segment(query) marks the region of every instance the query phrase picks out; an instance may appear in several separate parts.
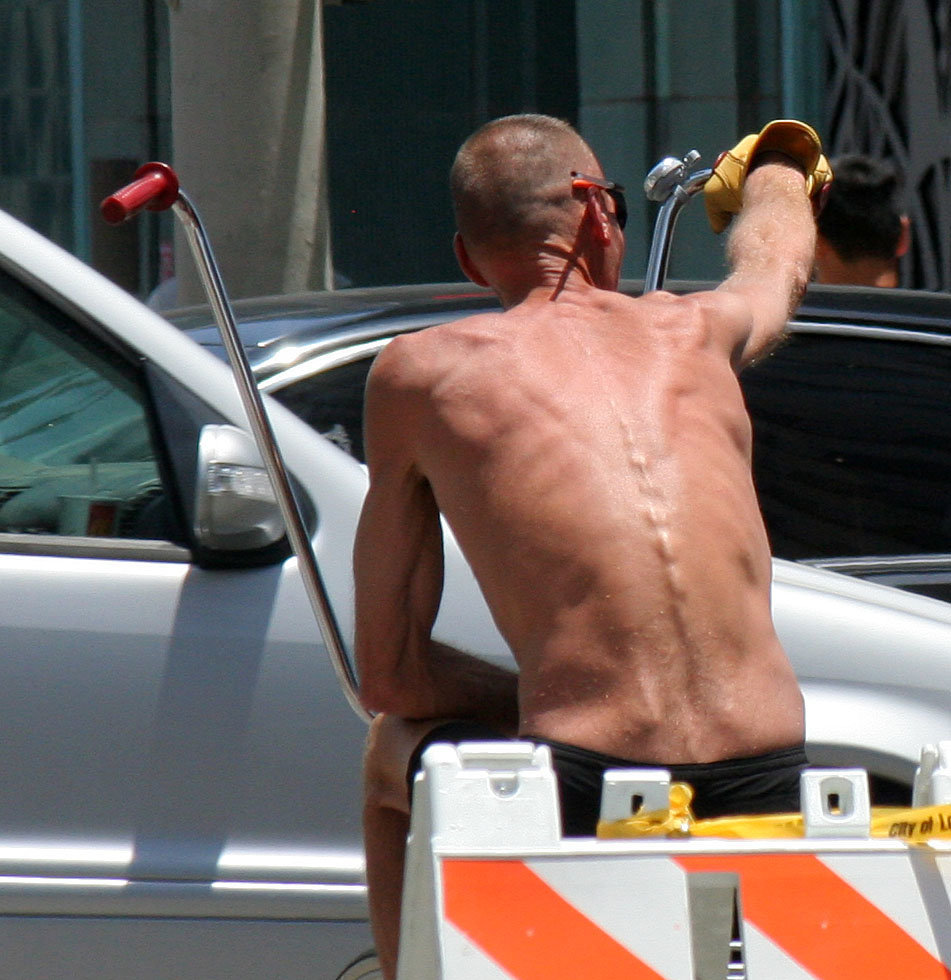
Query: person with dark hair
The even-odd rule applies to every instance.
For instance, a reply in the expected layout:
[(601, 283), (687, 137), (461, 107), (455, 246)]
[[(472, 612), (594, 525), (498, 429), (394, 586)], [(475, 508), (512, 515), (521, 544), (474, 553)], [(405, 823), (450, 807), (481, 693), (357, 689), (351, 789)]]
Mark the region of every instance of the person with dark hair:
[(899, 260), (909, 248), (909, 220), (901, 204), (903, 183), (900, 172), (892, 163), (855, 153), (836, 158), (832, 163), (835, 178), (828, 190), (819, 216), (814, 278), (821, 283), (896, 287), (899, 283)]
[[(457, 225), (455, 255), (468, 278), (495, 291), (504, 309), (398, 336), (378, 355), (367, 381), (364, 443), (370, 481), (355, 543), (356, 651), (362, 703), (373, 713), (365, 760), (364, 832), (371, 921), (385, 978), (395, 976), (411, 784), (426, 744), (514, 737), (551, 747), (566, 835), (595, 835), (604, 770), (653, 765), (692, 785), (697, 817), (798, 808), (800, 775), (805, 765), (803, 696), (771, 620), (771, 553), (750, 473), (751, 430), (736, 372), (777, 344), (811, 274), (815, 235), (811, 198), (829, 177), (816, 133), (800, 122), (778, 120), (722, 156), (705, 191), (710, 222), (720, 231), (738, 214), (726, 248), (731, 274), (717, 290), (680, 297), (661, 291), (636, 299), (618, 292), (626, 214), (623, 188), (606, 177), (592, 150), (568, 124), (544, 115), (521, 115), (488, 122), (459, 149), (450, 178)], [(443, 586), (442, 516), (452, 529), (519, 668), (518, 675), (436, 641), (431, 634)]]

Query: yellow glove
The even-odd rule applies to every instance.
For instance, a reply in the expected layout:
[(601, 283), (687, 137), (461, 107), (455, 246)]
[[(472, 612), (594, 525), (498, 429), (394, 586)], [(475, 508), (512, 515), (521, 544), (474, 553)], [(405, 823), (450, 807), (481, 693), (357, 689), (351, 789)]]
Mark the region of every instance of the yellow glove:
[(818, 201), (822, 188), (832, 180), (832, 171), (822, 151), (818, 134), (807, 124), (793, 120), (776, 120), (767, 124), (759, 133), (746, 136), (731, 150), (721, 154), (714, 167), (714, 172), (704, 187), (705, 204), (709, 221), (714, 231), (720, 234), (728, 225), (734, 213), (738, 213), (742, 205), (743, 185), (754, 156), (766, 152), (779, 152), (791, 158), (802, 167), (806, 176), (806, 192), (814, 201)]

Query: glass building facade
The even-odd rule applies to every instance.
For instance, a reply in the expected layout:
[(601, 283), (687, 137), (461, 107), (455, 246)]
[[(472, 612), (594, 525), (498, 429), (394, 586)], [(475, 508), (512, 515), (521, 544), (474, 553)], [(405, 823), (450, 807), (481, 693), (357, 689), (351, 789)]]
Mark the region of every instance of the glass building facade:
[[(932, 0), (914, 4), (893, 0), (478, 0), (345, 0), (323, 6), (328, 162), (335, 267), (353, 286), (456, 279), (446, 174), (456, 147), (480, 122), (498, 115), (529, 110), (550, 113), (573, 121), (595, 149), (611, 177), (628, 186), (632, 212), (624, 274), (636, 278), (644, 272), (655, 212), (639, 194), (645, 173), (659, 158), (697, 149), (707, 163), (738, 137), (781, 115), (812, 120), (831, 152), (863, 151), (896, 157), (907, 171), (914, 246), (905, 269), (909, 284), (946, 289), (951, 282), (948, 62), (951, 58), (951, 4)], [(175, 161), (171, 137), (168, 0), (0, 0), (0, 205), (88, 261), (140, 296), (154, 288), (172, 237), (167, 214), (107, 231), (98, 217), (97, 202), (147, 158)], [(701, 207), (694, 206), (680, 220), (670, 273), (686, 279), (721, 275), (723, 246), (708, 231)]]

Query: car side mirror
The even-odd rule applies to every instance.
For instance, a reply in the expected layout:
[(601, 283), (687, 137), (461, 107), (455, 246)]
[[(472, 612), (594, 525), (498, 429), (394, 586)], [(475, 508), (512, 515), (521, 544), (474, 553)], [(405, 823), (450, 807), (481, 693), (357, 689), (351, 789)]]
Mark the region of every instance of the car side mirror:
[(202, 547), (220, 551), (245, 551), (273, 545), (285, 536), (285, 525), (271, 483), (252, 436), (236, 426), (224, 424), (209, 424), (202, 427), (198, 444), (195, 519), (195, 534)]

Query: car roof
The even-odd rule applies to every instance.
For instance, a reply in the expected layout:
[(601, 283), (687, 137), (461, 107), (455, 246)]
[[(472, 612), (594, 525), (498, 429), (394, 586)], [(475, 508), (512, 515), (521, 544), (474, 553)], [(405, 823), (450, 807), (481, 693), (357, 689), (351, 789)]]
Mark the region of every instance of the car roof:
[(895, 326), (951, 336), (951, 293), (920, 290), (811, 284), (795, 317), (798, 322), (828, 321), (833, 322), (865, 323), (875, 326)]
[[(448, 283), (364, 288), (257, 297), (233, 301), (232, 306), (243, 337), (256, 344), (265, 344), (284, 337), (337, 332), (365, 321), (386, 321), (406, 317), (434, 315), (443, 317), (499, 307), (491, 291), (470, 284)], [(203, 304), (164, 313), (167, 319), (201, 343), (216, 330), (209, 305)]]
[[(350, 289), (239, 299), (232, 304), (242, 342), (255, 373), (264, 378), (314, 354), (336, 347), (421, 328), (476, 313), (500, 309), (492, 291), (466, 283), (437, 283)], [(851, 324), (888, 329), (900, 327), (917, 331), (951, 336), (951, 294), (912, 290), (811, 284), (795, 317), (796, 324)], [(166, 312), (166, 318), (203, 346), (222, 357), (226, 356), (208, 304)], [(687, 293), (716, 287), (713, 282), (670, 280), (664, 287), (675, 293)], [(641, 280), (623, 280), (621, 290), (635, 296), (643, 290)]]
[[(234, 301), (232, 305), (240, 337), (252, 368), (262, 378), (322, 351), (342, 345), (421, 328), (476, 313), (500, 309), (493, 292), (468, 283), (433, 284), (375, 287), (259, 297)], [(164, 316), (198, 343), (224, 358), (225, 351), (209, 305), (202, 305), (165, 312)]]

